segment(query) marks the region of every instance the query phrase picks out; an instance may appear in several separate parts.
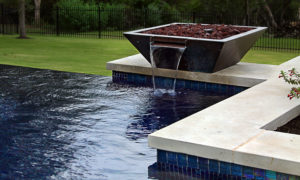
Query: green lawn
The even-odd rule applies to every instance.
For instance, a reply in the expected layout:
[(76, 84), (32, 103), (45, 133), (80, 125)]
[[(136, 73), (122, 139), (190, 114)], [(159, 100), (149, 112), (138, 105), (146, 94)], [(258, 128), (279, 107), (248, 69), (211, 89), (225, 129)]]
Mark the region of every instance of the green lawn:
[(138, 53), (132, 45), (128, 41), (124, 40), (100, 39), (91, 39), (63, 37), (53, 37), (49, 36), (45, 37), (39, 36), (31, 36), (33, 39), (16, 39), (15, 36), (0, 36), (0, 63), (5, 64), (22, 66), (56, 70), (74, 72), (87, 73), (92, 74), (111, 75), (110, 71), (105, 70), (106, 66), (106, 62), (112, 60), (124, 57)]
[(265, 64), (271, 64), (278, 65), (282, 63), (295, 57), (300, 56), (300, 54), (295, 52), (270, 51), (258, 50), (250, 50), (244, 57), (242, 60), (242, 62), (256, 63)]
[[(127, 40), (105, 39), (90, 39), (66, 37), (40, 36), (30, 36), (33, 38), (31, 39), (22, 40), (14, 38), (17, 36), (0, 36), (0, 64), (5, 64), (22, 66), (46, 69), (50, 69), (64, 71), (84, 73), (105, 75), (109, 76), (112, 72), (105, 70), (106, 62), (138, 53), (138, 52)], [(299, 55), (299, 53), (267, 51), (257, 50), (251, 50), (243, 59), (242, 61), (256, 63), (275, 64), (279, 64)]]

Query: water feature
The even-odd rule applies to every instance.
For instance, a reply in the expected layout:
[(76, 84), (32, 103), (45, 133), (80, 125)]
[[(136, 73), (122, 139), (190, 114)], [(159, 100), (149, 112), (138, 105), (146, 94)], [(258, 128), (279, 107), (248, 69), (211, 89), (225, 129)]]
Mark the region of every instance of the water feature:
[[(187, 46), (174, 44), (158, 43), (157, 43), (153, 41), (151, 42), (150, 43), (150, 55), (152, 70), (152, 81), (155, 94), (159, 94), (168, 93), (172, 95), (176, 94), (175, 93), (176, 82), (178, 69), (179, 66), (184, 52)], [(167, 64), (174, 64), (172, 65), (176, 67), (172, 68), (176, 71), (174, 76), (173, 79), (173, 83), (171, 89), (168, 90), (156, 89), (155, 76), (155, 70), (157, 67), (156, 62), (162, 63), (161, 62), (163, 61), (161, 57), (159, 57), (167, 51), (171, 51), (175, 56), (173, 59), (174, 62), (172, 63), (167, 62)]]
[[(265, 27), (248, 27), (252, 29), (244, 33), (237, 34), (227, 38), (221, 39), (212, 39), (202, 38), (195, 36), (187, 37), (179, 35), (189, 33), (182, 28), (182, 25), (193, 25), (197, 26), (197, 24), (181, 23), (172, 23), (153, 27), (126, 32), (123, 34), (137, 49), (146, 59), (150, 64), (151, 62), (149, 44), (153, 41), (175, 44), (180, 44), (184, 43), (186, 46), (184, 57), (181, 61), (180, 70), (198, 72), (213, 73), (229, 67), (238, 63), (247, 52), (255, 43), (258, 38), (262, 35), (267, 28)], [(164, 51), (164, 53), (160, 53), (164, 60), (165, 60), (172, 65), (174, 59), (172, 56), (172, 48), (167, 48), (171, 51)], [(167, 32), (167, 36), (163, 33), (152, 33), (148, 31), (156, 30), (163, 31), (169, 27), (174, 27), (172, 31)], [(175, 66), (168, 66), (168, 64), (156, 64), (158, 68), (175, 69)], [(207, 33), (211, 32), (209, 24), (206, 29)], [(245, 26), (233, 26), (237, 28), (245, 28)], [(177, 29), (180, 33), (176, 35), (174, 29)], [(197, 35), (199, 32), (194, 31), (192, 34)]]
[(209, 93), (201, 93), (187, 90), (177, 92), (175, 96), (165, 94), (159, 97), (154, 95), (152, 88), (136, 87), (112, 83), (110, 77), (43, 70), (1, 65), (0, 71), (0, 179), (148, 179), (148, 167), (156, 162), (156, 150), (148, 147), (147, 142), (147, 135), (172, 123), (222, 100), (228, 97)]

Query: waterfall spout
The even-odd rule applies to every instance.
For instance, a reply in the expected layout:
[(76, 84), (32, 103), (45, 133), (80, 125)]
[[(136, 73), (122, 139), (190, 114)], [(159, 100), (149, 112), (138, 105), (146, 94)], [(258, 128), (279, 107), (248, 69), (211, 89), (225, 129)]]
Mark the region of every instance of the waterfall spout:
[[(186, 48), (186, 46), (181, 44), (164, 43), (151, 41), (150, 44), (150, 57), (152, 69), (152, 80), (154, 92), (156, 92), (157, 88), (155, 80), (155, 68), (157, 68), (159, 64), (163, 66), (173, 67), (171, 68), (175, 70), (177, 70), (176, 71), (173, 78), (173, 83), (170, 90), (166, 92), (170, 94), (175, 94), (176, 82), (177, 74), (180, 63), (181, 60), (183, 55)], [(174, 61), (172, 62), (163, 62), (163, 65), (162, 63), (162, 59), (161, 54), (166, 54), (167, 51), (170, 55), (174, 56)]]

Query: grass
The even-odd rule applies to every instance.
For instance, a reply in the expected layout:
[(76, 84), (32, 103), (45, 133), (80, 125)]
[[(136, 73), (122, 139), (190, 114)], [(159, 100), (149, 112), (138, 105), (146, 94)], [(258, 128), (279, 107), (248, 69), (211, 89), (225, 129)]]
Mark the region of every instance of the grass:
[(15, 36), (0, 36), (0, 63), (5, 64), (22, 66), (63, 71), (84, 73), (105, 75), (107, 76), (112, 75), (110, 71), (106, 70), (106, 62), (138, 53), (132, 45), (127, 40), (101, 39), (89, 39), (79, 38), (53, 37), (31, 36), (33, 39), (16, 39)]
[[(66, 37), (40, 36), (33, 35), (31, 39), (16, 39), (15, 36), (0, 36), (0, 64), (5, 64), (37, 68), (73, 72), (104, 75), (108, 76), (111, 75), (111, 71), (106, 70), (106, 62), (138, 53), (138, 52), (127, 40), (107, 39), (90, 39)], [(244, 62), (271, 64), (280, 64), (290, 59), (299, 55), (299, 53), (267, 51), (257, 50), (250, 50), (242, 60)]]
[(285, 52), (279, 51), (261, 50), (251, 50), (243, 57), (242, 62), (256, 63), (263, 64), (271, 64), (278, 65), (282, 63), (300, 55), (299, 53), (295, 52)]

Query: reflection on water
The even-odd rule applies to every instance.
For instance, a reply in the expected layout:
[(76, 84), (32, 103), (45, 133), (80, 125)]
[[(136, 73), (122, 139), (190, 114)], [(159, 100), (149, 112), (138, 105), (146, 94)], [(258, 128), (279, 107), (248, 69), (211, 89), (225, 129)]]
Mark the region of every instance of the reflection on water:
[(227, 97), (225, 96), (204, 95), (193, 91), (177, 92), (175, 97), (167, 94), (155, 96), (152, 88), (133, 87), (111, 83), (111, 78), (92, 75), (79, 74), (8, 66), (0, 66), (0, 179), (25, 179), (144, 179), (148, 179), (148, 167), (156, 161), (156, 150), (147, 147), (147, 135), (152, 132), (217, 102)]

